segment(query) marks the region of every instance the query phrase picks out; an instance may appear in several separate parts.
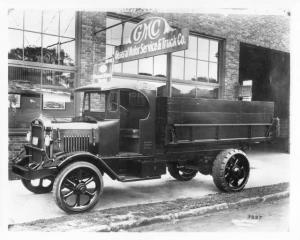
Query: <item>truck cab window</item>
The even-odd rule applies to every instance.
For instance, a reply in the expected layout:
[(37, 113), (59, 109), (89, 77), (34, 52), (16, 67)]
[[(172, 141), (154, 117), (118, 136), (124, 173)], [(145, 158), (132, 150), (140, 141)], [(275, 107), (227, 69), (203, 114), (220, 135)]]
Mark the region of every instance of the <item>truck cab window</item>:
[(93, 112), (105, 112), (105, 103), (106, 105), (105, 97), (105, 93), (90, 93), (90, 111)]
[(114, 91), (113, 91), (109, 93), (108, 100), (108, 111), (114, 112), (118, 110), (118, 92)]
[(88, 111), (89, 109), (89, 95), (87, 92), (84, 96), (83, 107), (83, 111)]

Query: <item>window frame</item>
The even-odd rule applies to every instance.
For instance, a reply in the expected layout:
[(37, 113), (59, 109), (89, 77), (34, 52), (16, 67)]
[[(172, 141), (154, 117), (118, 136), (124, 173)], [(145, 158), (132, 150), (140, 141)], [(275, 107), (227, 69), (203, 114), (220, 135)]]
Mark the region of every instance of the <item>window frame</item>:
[[(75, 25), (75, 32), (74, 37), (66, 36), (60, 34), (61, 25), (60, 22), (60, 18), (62, 10), (57, 10), (59, 19), (58, 24), (58, 34), (47, 33), (43, 31), (43, 12), (48, 10), (39, 10), (41, 13), (40, 19), (41, 21), (41, 27), (40, 31), (37, 31), (25, 29), (25, 10), (22, 10), (22, 28), (12, 27), (8, 26), (8, 30), (19, 31), (21, 32), (23, 37), (22, 42), (22, 60), (8, 59), (8, 63), (15, 66), (20, 65), (22, 66), (27, 65), (34, 67), (42, 68), (44, 67), (48, 68), (55, 70), (55, 69), (65, 71), (76, 71), (77, 61), (77, 53), (76, 46), (78, 41), (78, 37), (76, 33), (77, 32), (78, 24), (79, 19), (77, 11), (74, 11)], [(43, 60), (44, 60), (43, 49), (44, 48), (43, 43), (44, 36), (48, 36), (57, 37), (58, 43), (57, 45), (61, 45), (70, 42), (75, 42), (74, 53), (73, 66), (59, 64), (60, 60), (60, 51), (57, 55), (58, 64), (52, 64), (44, 63)], [(39, 56), (41, 57), (41, 62), (26, 61), (24, 54), (25, 45), (25, 41), (24, 37), (25, 33), (32, 33), (39, 34), (41, 38), (41, 52)], [(70, 39), (64, 42), (60, 42), (61, 38), (64, 39)]]
[[(224, 67), (224, 49), (225, 39), (223, 38), (209, 35), (193, 31), (190, 31), (190, 36), (198, 37), (206, 39), (210, 41), (218, 41), (218, 62), (209, 61), (210, 54), (208, 52), (208, 61), (204, 61), (202, 60), (196, 59), (196, 74), (198, 73), (198, 63), (197, 61), (201, 61), (209, 63), (217, 63), (217, 82), (210, 82), (209, 75), (209, 65), (208, 68), (208, 77), (207, 82), (190, 80), (183, 77), (183, 79), (172, 78), (172, 81), (179, 83), (193, 84), (199, 86), (210, 86), (219, 88), (218, 98), (222, 97), (222, 93), (221, 89), (223, 88), (224, 83), (224, 75), (223, 71)], [(143, 75), (138, 73), (136, 74), (128, 73), (124, 73), (123, 68), (123, 63), (121, 63), (121, 72), (117, 72), (113, 71), (113, 75), (115, 76), (139, 78), (143, 78), (153, 80), (161, 81), (165, 81), (166, 77), (153, 75), (154, 73), (154, 63), (152, 65), (152, 76)], [(119, 20), (121, 22), (132, 17), (128, 16), (111, 12), (107, 12), (106, 18), (110, 18)], [(129, 22), (133, 23), (137, 23), (144, 19), (134, 19)], [(109, 46), (115, 47), (115, 45), (109, 43), (105, 43)], [(197, 40), (197, 58), (198, 56), (198, 38)], [(183, 67), (183, 76), (185, 72), (185, 66)], [(183, 58), (184, 60), (184, 66), (185, 65), (185, 53)], [(112, 58), (110, 57), (105, 59), (108, 60)], [(177, 28), (176, 26), (172, 26), (170, 27)], [(139, 60), (137, 60), (138, 64), (139, 65)], [(139, 72), (139, 66), (137, 68)], [(153, 57), (153, 61), (154, 62), (154, 55)], [(175, 57), (180, 57), (179, 55)], [(193, 59), (192, 57), (188, 59)]]
[[(8, 26), (8, 31), (17, 31), (21, 33), (22, 37), (21, 42), (22, 40), (22, 60), (10, 59), (8, 57), (8, 67), (28, 68), (34, 70), (41, 70), (40, 83), (41, 89), (43, 85), (43, 72), (50, 71), (72, 73), (74, 74), (73, 80), (74, 88), (77, 86), (77, 81), (78, 77), (77, 70), (78, 63), (80, 62), (80, 55), (78, 49), (80, 45), (79, 41), (80, 37), (79, 31), (81, 22), (81, 15), (79, 11), (74, 11), (74, 16), (68, 20), (75, 22), (74, 31), (74, 35), (70, 36), (69, 34), (64, 35), (60, 33), (63, 25), (59, 22), (57, 26), (59, 29), (57, 34), (43, 32), (43, 12), (48, 10), (40, 10), (41, 14), (40, 18), (41, 22), (41, 27), (40, 31), (34, 31), (25, 29), (25, 22), (24, 24), (25, 16), (25, 10), (21, 9), (22, 13), (22, 23), (17, 27)], [(57, 64), (47, 63), (43, 62), (42, 52), (43, 50), (43, 40), (44, 36), (52, 36), (57, 37), (59, 43), (61, 39), (68, 40), (74, 42), (74, 58), (71, 65), (61, 65), (59, 60)], [(29, 33), (35, 33), (41, 35), (41, 53), (40, 55), (42, 60), (40, 62), (26, 61), (24, 58), (24, 34), (28, 32)], [(9, 134), (13, 134), (22, 135), (28, 131), (28, 128), (23, 128), (16, 127), (12, 128), (9, 128)], [(77, 101), (74, 95), (73, 97), (72, 104), (73, 104), (72, 108), (73, 114), (75, 114)], [(44, 109), (42, 104), (43, 98), (40, 93), (40, 111), (53, 111), (48, 109)], [(64, 11), (57, 9), (58, 14), (60, 20), (61, 13)], [(60, 59), (60, 54), (58, 54), (57, 59)], [(60, 43), (65, 43), (65, 41)]]

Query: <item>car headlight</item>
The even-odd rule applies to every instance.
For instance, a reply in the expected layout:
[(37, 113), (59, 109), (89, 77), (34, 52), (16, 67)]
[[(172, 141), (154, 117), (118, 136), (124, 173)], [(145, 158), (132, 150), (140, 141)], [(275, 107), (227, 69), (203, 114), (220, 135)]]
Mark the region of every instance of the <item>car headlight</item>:
[(29, 130), (26, 135), (26, 139), (29, 143), (31, 139), (31, 132)]
[(49, 146), (51, 141), (51, 137), (48, 135), (46, 135), (45, 138), (45, 143), (44, 141), (45, 145), (45, 146)]

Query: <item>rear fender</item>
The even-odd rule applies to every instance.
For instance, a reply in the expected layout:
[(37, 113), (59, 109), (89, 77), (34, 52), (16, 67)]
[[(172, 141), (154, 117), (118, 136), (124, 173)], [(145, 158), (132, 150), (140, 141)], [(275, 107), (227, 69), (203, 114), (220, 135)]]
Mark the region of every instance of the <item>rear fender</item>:
[(58, 165), (57, 166), (58, 170), (60, 170), (66, 166), (77, 161), (85, 161), (93, 164), (97, 167), (98, 167), (101, 172), (105, 172), (108, 175), (114, 180), (117, 179), (119, 180), (119, 176), (100, 158), (90, 153), (84, 152), (79, 152), (71, 154), (66, 154), (62, 156), (59, 156), (58, 159), (55, 160), (58, 161)]

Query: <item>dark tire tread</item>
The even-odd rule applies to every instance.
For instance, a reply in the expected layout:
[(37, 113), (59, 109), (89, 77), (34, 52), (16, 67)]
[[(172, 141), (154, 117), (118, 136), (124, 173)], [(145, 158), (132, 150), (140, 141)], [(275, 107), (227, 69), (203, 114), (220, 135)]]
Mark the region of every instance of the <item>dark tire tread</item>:
[[(226, 165), (229, 160), (233, 155), (240, 154), (244, 156), (247, 160), (246, 154), (242, 151), (237, 149), (227, 149), (225, 150), (220, 152), (217, 156), (213, 163), (212, 171), (212, 175), (214, 183), (218, 189), (222, 190), (220, 191), (228, 192), (241, 191), (244, 187), (238, 190), (233, 190), (227, 183), (224, 176), (225, 174), (225, 169)], [(248, 177), (244, 185), (245, 186), (248, 180), (249, 176), (248, 174)]]
[(168, 170), (171, 176), (177, 180), (182, 181), (188, 181), (192, 179), (196, 176), (197, 172), (196, 170), (194, 173), (187, 175), (189, 176), (184, 176), (180, 175), (179, 171), (177, 167), (177, 164), (168, 164)]
[(43, 194), (51, 192), (53, 188), (53, 185), (54, 177), (52, 183), (48, 186), (47, 187), (35, 186), (31, 185), (31, 180), (29, 180), (21, 178), (21, 181), (24, 187), (31, 192), (37, 194)]

